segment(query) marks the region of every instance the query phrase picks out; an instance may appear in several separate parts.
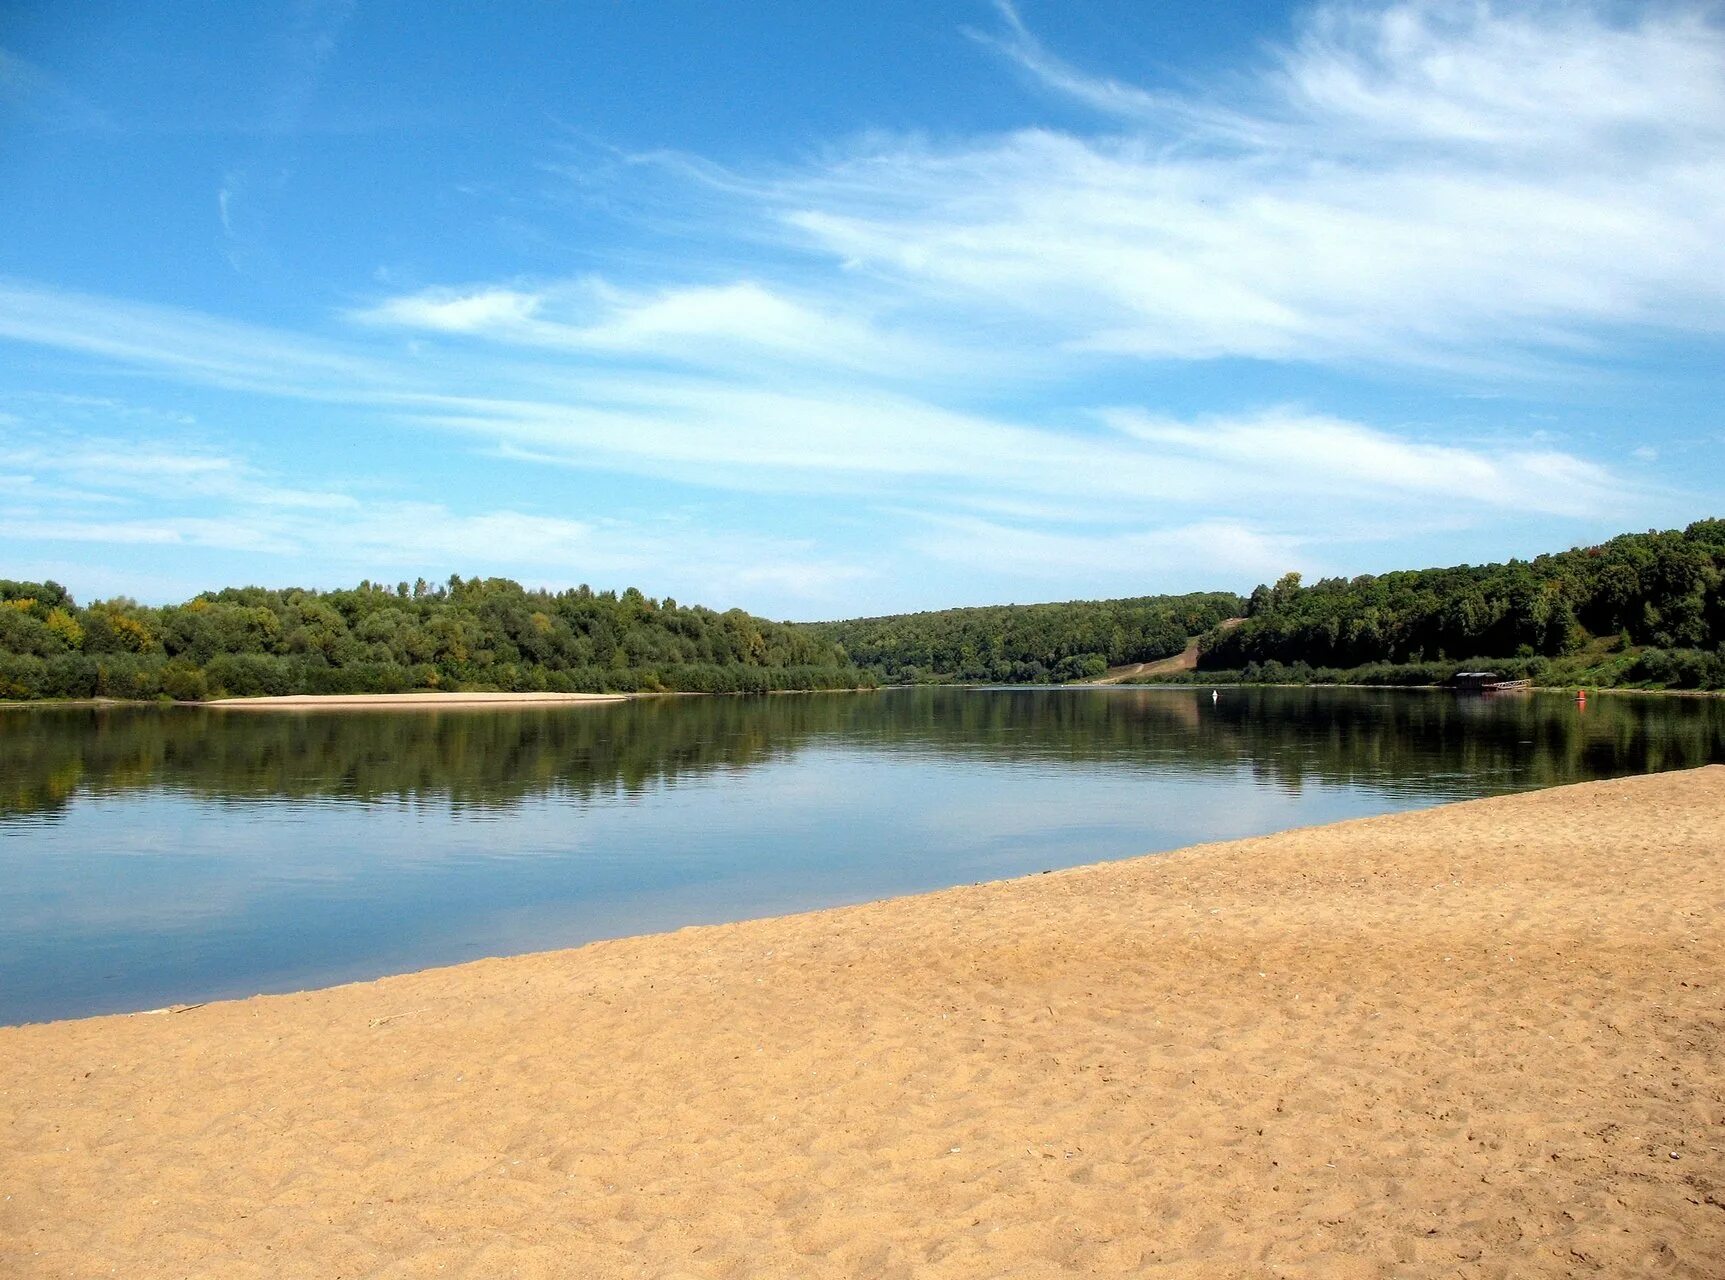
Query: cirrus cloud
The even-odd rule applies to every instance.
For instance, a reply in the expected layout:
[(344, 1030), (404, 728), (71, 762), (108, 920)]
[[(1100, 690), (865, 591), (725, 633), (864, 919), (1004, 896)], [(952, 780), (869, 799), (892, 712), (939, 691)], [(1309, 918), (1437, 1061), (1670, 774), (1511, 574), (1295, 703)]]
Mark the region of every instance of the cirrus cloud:
[(1104, 112), (1112, 126), (1093, 136), (1038, 127), (943, 145), (877, 138), (825, 167), (789, 176), (759, 193), (810, 248), (929, 296), (1014, 312), (1066, 347), (1138, 358), (1192, 360), (1222, 357), (1524, 371), (1587, 350), (1624, 326), (1719, 334), (1725, 299), (1725, 30), (1703, 9), (1649, 4), (1617, 22), (1598, 4), (1326, 4), (1309, 13), (1297, 37), (1230, 96), (1155, 93), (1078, 72), (1047, 53), (1006, 5), (1008, 34), (998, 45), (1048, 90)]
[[(1652, 521), (1717, 498), (1651, 441), (1585, 437), (1568, 422), (1530, 444), (1531, 409), (1573, 406), (1575, 383), (1631, 379), (1630, 346), (1664, 340), (1675, 367), (1717, 349), (1725, 314), (1725, 28), (1700, 5), (1411, 3), (1318, 5), (1256, 63), (1202, 90), (1085, 71), (1055, 54), (1008, 3), (984, 42), (1062, 112), (989, 133), (870, 136), (748, 172), (658, 153), (615, 170), (677, 183), (681, 259), (614, 254), (585, 275), (535, 275), (459, 261), (409, 293), (328, 287), (350, 305), (298, 329), (0, 279), (0, 338), (70, 354), (84, 369), (218, 390), (236, 406), (267, 396), (388, 438), (403, 487), (360, 503), (343, 483), (263, 474), (239, 450), (142, 454), (74, 433), (8, 460), (19, 475), (0, 529), (31, 542), (211, 546), (332, 565), (417, 563), (477, 548), (520, 573), (630, 576), (785, 611), (893, 576), (918, 605), (982, 581), (1015, 595), (1015, 576), (1095, 593), (1102, 562), (1136, 565), (1137, 587), (1218, 584), (1292, 565), (1347, 569), (1418, 530), (1485, 530), (1474, 546), (1527, 549)], [(463, 471), (476, 464), (556, 483), (579, 471), (580, 518), (566, 515), (549, 483), (524, 503), (500, 481), (472, 497)], [(642, 508), (724, 504), (732, 527), (705, 535), (638, 518)], [(1665, 457), (1666, 488), (1639, 483)], [(1404, 563), (1450, 555), (1417, 543)]]

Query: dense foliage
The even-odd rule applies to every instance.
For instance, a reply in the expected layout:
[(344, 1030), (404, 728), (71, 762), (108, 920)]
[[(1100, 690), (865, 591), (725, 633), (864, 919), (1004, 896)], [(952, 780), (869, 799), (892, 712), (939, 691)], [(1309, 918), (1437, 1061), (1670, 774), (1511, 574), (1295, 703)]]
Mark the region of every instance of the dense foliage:
[[(1112, 666), (1171, 657), (1202, 633), (1197, 680), (1434, 684), (1469, 666), (1555, 683), (1725, 689), (1725, 520), (1704, 520), (1678, 531), (1625, 535), (1599, 546), (1506, 563), (1323, 580), (1308, 587), (1293, 573), (1243, 599), (1228, 593), (985, 607), (797, 625), (655, 600), (639, 592), (529, 591), (508, 580), (452, 577), (445, 586), (362, 584), (349, 591), (227, 589), (159, 609), (121, 598), (79, 606), (58, 584), (0, 581), (0, 698), (86, 697), (203, 699), (211, 696), (450, 689), (753, 692), (945, 681), (1056, 682), (1094, 678)], [(1246, 620), (1230, 630), (1218, 624), (1243, 613)]]
[(1113, 600), (981, 607), (813, 624), (810, 631), (842, 646), (849, 659), (889, 682), (983, 681), (1000, 683), (1065, 681), (1098, 677), (1110, 666), (1154, 660), (1182, 652), (1191, 637), (1240, 612), (1242, 601), (1236, 594), (1220, 592)]
[(650, 598), (635, 590), (596, 593), (586, 586), (558, 593), (528, 591), (510, 580), (454, 577), (441, 587), (371, 584), (344, 591), (232, 589), (206, 593), (185, 604), (154, 608), (121, 598), (79, 607), (58, 584), (0, 581), (0, 698), (88, 697), (201, 699), (220, 695), (381, 692), (432, 689), (531, 691), (678, 690), (732, 692), (853, 687), (873, 679), (847, 664), (835, 645), (812, 633), (733, 610), (723, 613)]
[[(1234, 672), (1247, 678), (1307, 680), (1320, 671), (1368, 682), (1411, 683), (1422, 670), (1439, 678), (1457, 668), (1491, 663), (1499, 672), (1548, 679), (1565, 673), (1594, 682), (1705, 688), (1725, 688), (1725, 520), (1704, 520), (1677, 531), (1624, 535), (1602, 545), (1508, 563), (1401, 572), (1301, 585), (1297, 573), (1255, 590), (1247, 602), (1246, 621), (1234, 629), (1212, 631), (1201, 641), (1200, 672)], [(1391, 664), (1397, 672), (1377, 667), (1378, 680), (1369, 679), (1374, 664)]]

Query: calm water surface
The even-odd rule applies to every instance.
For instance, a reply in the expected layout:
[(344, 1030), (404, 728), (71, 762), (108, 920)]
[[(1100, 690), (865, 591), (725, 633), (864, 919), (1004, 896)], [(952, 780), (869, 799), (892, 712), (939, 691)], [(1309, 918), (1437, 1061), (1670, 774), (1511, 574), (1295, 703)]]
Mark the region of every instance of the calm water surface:
[(235, 714), (195, 708), (0, 709), (0, 1024), (314, 986), (600, 938), (840, 904), (1411, 807), (1580, 780), (1725, 761), (1725, 700), (1598, 697), (1581, 710), (1563, 695), (1468, 697), (1421, 691), (1241, 690), (1141, 689), (920, 690), (857, 695), (661, 699), (603, 706), (504, 711)]

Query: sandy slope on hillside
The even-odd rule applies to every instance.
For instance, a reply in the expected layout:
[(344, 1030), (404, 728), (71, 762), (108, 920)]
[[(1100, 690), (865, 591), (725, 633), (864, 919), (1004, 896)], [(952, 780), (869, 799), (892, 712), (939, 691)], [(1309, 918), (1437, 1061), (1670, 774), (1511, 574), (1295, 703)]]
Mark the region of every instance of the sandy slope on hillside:
[[(1117, 684), (1137, 677), (1167, 675), (1195, 670), (1198, 664), (1200, 637), (1194, 635), (1183, 652), (1161, 659), (1110, 668), (1105, 675), (1084, 683), (1102, 684)], [(1231, 630), (1245, 620), (1240, 618), (1226, 619), (1219, 625), (1222, 630)]]
[(1725, 1257), (1725, 766), (1447, 807), (861, 907), (480, 963), (337, 989), (146, 1015), (0, 1030), (0, 1273), (9, 1276), (1292, 1276), (1337, 1277), (1720, 1276)]

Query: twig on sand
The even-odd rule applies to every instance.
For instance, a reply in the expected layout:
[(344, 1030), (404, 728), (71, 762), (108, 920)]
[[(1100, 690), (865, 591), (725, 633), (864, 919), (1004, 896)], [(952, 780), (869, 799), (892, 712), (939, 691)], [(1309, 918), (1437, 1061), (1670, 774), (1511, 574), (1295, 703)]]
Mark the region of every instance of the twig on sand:
[(368, 1020), (368, 1027), (377, 1027), (405, 1017), (424, 1012), (423, 1009), (390, 1014)]

